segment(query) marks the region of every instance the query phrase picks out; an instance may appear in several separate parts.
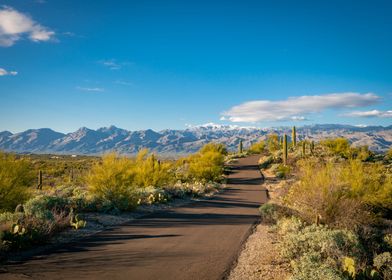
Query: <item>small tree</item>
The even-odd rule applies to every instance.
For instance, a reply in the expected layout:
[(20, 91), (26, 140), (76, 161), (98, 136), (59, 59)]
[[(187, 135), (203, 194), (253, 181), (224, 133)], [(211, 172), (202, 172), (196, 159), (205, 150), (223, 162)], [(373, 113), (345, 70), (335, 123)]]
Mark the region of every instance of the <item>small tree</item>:
[(29, 197), (29, 191), (28, 187), (33, 185), (34, 180), (34, 176), (31, 171), (31, 164), (28, 160), (22, 159), (17, 159), (12, 155), (8, 155), (4, 153), (0, 153), (0, 211), (13, 211), (18, 204), (25, 202)]

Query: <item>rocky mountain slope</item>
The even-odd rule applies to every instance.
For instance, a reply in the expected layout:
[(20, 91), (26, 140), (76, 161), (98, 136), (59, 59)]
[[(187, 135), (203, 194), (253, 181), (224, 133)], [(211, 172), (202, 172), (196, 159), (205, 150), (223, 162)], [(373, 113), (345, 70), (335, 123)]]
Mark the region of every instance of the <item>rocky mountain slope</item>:
[[(265, 139), (269, 133), (290, 134), (292, 128), (284, 127), (270, 128), (264, 129), (249, 127), (242, 127), (227, 125), (206, 124), (181, 130), (174, 130), (168, 129), (157, 132), (150, 130), (130, 131), (111, 126), (94, 130), (83, 127), (76, 131), (68, 134), (59, 133), (47, 128), (37, 129), (30, 129), (23, 132), (13, 134), (7, 131), (0, 132), (0, 150), (24, 153), (50, 153), (73, 154), (100, 154), (112, 151), (125, 154), (133, 154), (142, 148), (147, 148), (154, 152), (165, 154), (183, 154), (195, 152), (204, 144), (213, 141), (226, 144), (228, 148), (233, 150), (237, 148), (240, 139), (242, 139), (245, 147), (260, 139)], [(378, 126), (360, 127), (345, 125), (325, 124), (327, 125), (312, 125), (297, 128), (297, 134), (300, 139), (308, 139), (319, 140), (325, 138), (346, 137), (355, 145), (367, 145), (374, 151), (384, 151), (392, 146), (392, 125), (387, 127)]]

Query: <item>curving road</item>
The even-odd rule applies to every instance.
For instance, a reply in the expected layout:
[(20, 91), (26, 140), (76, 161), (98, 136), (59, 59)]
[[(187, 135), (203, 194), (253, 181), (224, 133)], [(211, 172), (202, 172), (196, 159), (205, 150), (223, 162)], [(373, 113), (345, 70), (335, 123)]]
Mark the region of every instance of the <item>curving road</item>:
[(259, 216), (257, 208), (267, 200), (266, 194), (257, 165), (258, 156), (252, 156), (241, 159), (232, 166), (232, 172), (229, 176), (227, 189), (210, 199), (195, 202), (179, 207), (148, 215), (116, 228), (104, 231), (79, 242), (34, 258), (23, 263), (8, 265), (4, 268), (9, 272), (0, 274), (0, 279), (133, 279), (141, 280), (146, 279), (185, 279), (222, 279), (226, 277), (242, 246)]

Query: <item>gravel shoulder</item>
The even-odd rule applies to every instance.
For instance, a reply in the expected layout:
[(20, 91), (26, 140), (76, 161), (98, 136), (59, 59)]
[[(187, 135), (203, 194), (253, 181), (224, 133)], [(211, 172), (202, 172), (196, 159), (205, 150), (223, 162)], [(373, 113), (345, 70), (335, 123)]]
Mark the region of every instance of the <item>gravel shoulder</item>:
[[(236, 263), (233, 267), (228, 278), (230, 280), (241, 280), (245, 279), (252, 280), (278, 280), (287, 279), (290, 275), (290, 264), (283, 262), (279, 256), (278, 248), (279, 242), (273, 226), (266, 224), (261, 221), (261, 223), (257, 225), (245, 243)], [(264, 180), (264, 185), (269, 194), (269, 201), (272, 202), (280, 203), (281, 198), (287, 190), (287, 185), (291, 180), (282, 180), (278, 178), (268, 170), (263, 170)]]

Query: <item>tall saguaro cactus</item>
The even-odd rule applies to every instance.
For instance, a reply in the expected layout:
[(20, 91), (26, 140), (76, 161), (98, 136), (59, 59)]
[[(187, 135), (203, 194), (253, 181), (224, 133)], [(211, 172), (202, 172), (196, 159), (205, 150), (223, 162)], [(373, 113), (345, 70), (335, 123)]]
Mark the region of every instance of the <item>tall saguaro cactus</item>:
[(310, 146), (310, 151), (313, 156), (314, 148), (314, 141), (311, 141)]
[(292, 139), (293, 147), (295, 148), (297, 143), (296, 140), (296, 128), (297, 127), (293, 126), (292, 131)]
[(70, 182), (73, 182), (74, 180), (74, 171), (73, 167), (71, 167), (70, 172)]
[(302, 154), (304, 158), (306, 154), (306, 143), (304, 140), (302, 143)]
[(285, 134), (284, 133), (283, 140), (283, 161), (284, 165), (287, 165), (288, 151), (287, 139), (287, 135)]
[(239, 143), (238, 150), (241, 155), (243, 152), (243, 142), (241, 138)]
[(39, 170), (38, 177), (38, 182), (37, 189), (41, 190), (42, 188), (42, 172), (43, 171)]

